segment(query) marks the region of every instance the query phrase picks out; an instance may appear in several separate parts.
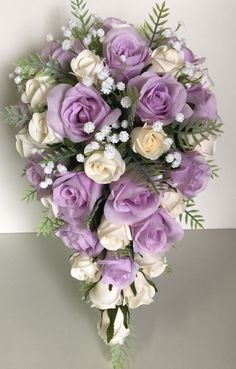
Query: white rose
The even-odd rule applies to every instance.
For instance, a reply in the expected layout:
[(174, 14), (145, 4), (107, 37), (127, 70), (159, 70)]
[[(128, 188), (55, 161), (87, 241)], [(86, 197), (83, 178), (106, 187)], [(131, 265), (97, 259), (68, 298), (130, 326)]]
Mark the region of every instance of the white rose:
[(163, 131), (159, 132), (156, 132), (151, 125), (146, 124), (142, 127), (138, 127), (133, 129), (131, 133), (131, 146), (133, 151), (148, 159), (155, 160), (165, 153), (169, 147), (165, 142), (166, 135)]
[(38, 144), (42, 145), (53, 144), (61, 141), (61, 138), (53, 132), (53, 130), (49, 127), (48, 127), (46, 118), (47, 114), (48, 113), (44, 112), (42, 113), (34, 113), (31, 120), (29, 124), (29, 133), (33, 140), (37, 142)]
[(76, 58), (72, 59), (71, 64), (72, 71), (73, 71), (79, 80), (83, 80), (82, 79), (87, 77), (91, 78), (91, 79), (94, 84), (97, 80), (97, 74), (101, 72), (104, 67), (103, 63), (99, 56), (98, 56), (91, 51), (86, 49), (79, 54)]
[(14, 137), (16, 137), (16, 148), (18, 152), (22, 157), (26, 158), (32, 155), (32, 149), (35, 148), (35, 145), (31, 139), (31, 138), (28, 133), (24, 132), (26, 131), (22, 131)]
[(109, 159), (104, 156), (104, 152), (100, 151), (94, 153), (85, 159), (84, 168), (86, 175), (97, 183), (100, 184), (108, 184), (114, 181), (117, 181), (125, 171), (126, 166), (118, 150), (115, 148), (115, 154), (113, 158)]
[(47, 105), (47, 95), (50, 90), (53, 86), (52, 80), (47, 76), (43, 76), (45, 77), (36, 77), (33, 79), (28, 80), (26, 84), (26, 88), (24, 93), (22, 96), (22, 101), (25, 103), (30, 104), (33, 111), (37, 111), (43, 108)]
[(155, 294), (155, 288), (148, 283), (144, 276), (141, 272), (138, 272), (135, 280), (134, 283), (136, 291), (136, 297), (134, 294), (133, 290), (129, 287), (123, 291), (124, 295), (124, 299), (130, 308), (133, 309), (138, 307), (142, 305), (148, 305), (152, 303), (153, 302), (153, 298)]
[[(118, 344), (123, 345), (125, 341), (125, 339), (130, 333), (130, 329), (125, 327), (123, 311), (119, 308), (118, 307), (116, 314), (114, 322), (114, 329), (113, 338), (112, 338), (109, 343), (107, 337), (107, 332), (110, 325), (110, 320), (108, 311), (106, 310), (101, 313), (101, 321), (99, 322), (97, 327), (99, 336), (103, 339), (105, 343), (110, 345), (111, 346), (116, 345)], [(114, 314), (115, 312), (116, 311), (111, 312)]]
[(146, 275), (150, 278), (155, 278), (161, 275), (165, 270), (167, 266), (167, 260), (165, 254), (161, 253), (158, 253), (154, 254), (146, 254), (141, 256), (140, 254), (136, 254), (135, 257), (135, 261), (142, 269), (145, 274)]
[(47, 215), (50, 217), (53, 216), (57, 217), (59, 213), (59, 210), (57, 205), (52, 201), (52, 197), (50, 196), (42, 198), (40, 200), (43, 206), (47, 209), (48, 209)]
[(111, 223), (107, 220), (104, 217), (97, 231), (98, 237), (102, 246), (108, 250), (110, 250), (114, 251), (122, 248), (122, 249), (129, 244), (132, 239), (131, 233), (130, 229), (128, 225), (118, 226)]
[(71, 276), (76, 279), (81, 281), (85, 281), (94, 282), (98, 281), (100, 277), (100, 273), (96, 262), (93, 262), (92, 258), (87, 256), (86, 255), (77, 253), (77, 254), (72, 255), (70, 259), (71, 265)]
[(175, 74), (177, 70), (183, 67), (184, 65), (184, 59), (180, 54), (179, 52), (174, 49), (167, 46), (168, 45), (163, 45), (154, 50), (151, 57), (151, 60), (152, 66), (149, 68), (159, 74), (168, 73)]
[(173, 191), (168, 191), (164, 193), (162, 200), (162, 206), (168, 213), (170, 215), (175, 218), (179, 216), (181, 214), (183, 214), (186, 208), (186, 205), (181, 194), (181, 193)]
[(89, 294), (91, 302), (92, 302), (93, 306), (99, 309), (104, 310), (109, 309), (113, 309), (118, 305), (120, 305), (122, 301), (121, 298), (121, 290), (114, 286), (113, 286), (111, 290), (109, 289), (109, 285), (105, 284), (101, 282), (98, 282), (90, 292)]
[(214, 156), (216, 148), (216, 146), (217, 136), (209, 136), (209, 137), (208, 141), (207, 139), (203, 140), (200, 144), (195, 147), (195, 150), (202, 154), (203, 155), (207, 157), (211, 157)]

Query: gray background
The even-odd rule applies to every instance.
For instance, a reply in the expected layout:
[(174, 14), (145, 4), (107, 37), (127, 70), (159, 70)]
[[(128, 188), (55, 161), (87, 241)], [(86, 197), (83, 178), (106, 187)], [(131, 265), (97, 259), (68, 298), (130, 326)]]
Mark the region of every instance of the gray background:
[[(236, 369), (236, 321), (235, 317), (236, 307), (236, 264), (236, 230), (187, 231), (183, 241), (169, 253), (168, 258), (173, 271), (172, 275), (163, 275), (158, 281), (159, 292), (153, 304), (134, 311), (135, 336), (133, 340), (133, 352), (130, 369), (228, 369)], [(99, 315), (95, 309), (91, 309), (80, 298), (78, 283), (71, 278), (68, 257), (71, 253), (58, 239), (36, 238), (34, 234), (16, 235), (0, 235), (0, 291), (1, 295), (0, 314), (1, 319), (0, 340), (0, 369), (108, 369), (106, 351), (96, 332), (96, 326)]]

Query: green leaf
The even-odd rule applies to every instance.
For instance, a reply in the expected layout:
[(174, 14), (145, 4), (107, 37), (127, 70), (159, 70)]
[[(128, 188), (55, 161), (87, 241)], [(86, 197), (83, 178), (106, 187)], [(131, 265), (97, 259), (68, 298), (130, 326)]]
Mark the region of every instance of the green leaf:
[(169, 9), (166, 5), (166, 4), (165, 0), (160, 6), (156, 3), (152, 10), (154, 12), (149, 14), (149, 20), (146, 20), (140, 30), (148, 40), (150, 48), (154, 49), (155, 48), (160, 44), (161, 44), (163, 37), (162, 35), (163, 31), (162, 26), (163, 26), (167, 23), (167, 19), (169, 15)]
[(166, 127), (165, 131), (169, 136), (173, 138), (176, 147), (181, 149), (183, 151), (187, 151), (192, 150), (195, 146), (200, 145), (202, 140), (209, 139), (211, 135), (218, 137), (222, 132), (222, 123), (215, 121), (210, 120), (201, 121), (193, 122), (185, 121), (181, 123), (175, 121), (170, 127)]
[(134, 125), (136, 114), (137, 109), (139, 102), (139, 93), (138, 89), (134, 87), (127, 90), (127, 93), (131, 101), (131, 106), (128, 111), (128, 115), (129, 129), (131, 131)]
[(80, 39), (83, 43), (83, 40), (88, 34), (90, 30), (93, 26), (93, 21), (92, 16), (87, 8), (87, 2), (84, 0), (72, 0), (71, 3), (72, 14), (80, 21), (80, 26), (73, 30), (73, 33), (75, 37)]
[(123, 369), (127, 368), (128, 356), (129, 356), (130, 348), (126, 343), (122, 345), (117, 344), (117, 345), (111, 347), (111, 365), (112, 369)]
[(49, 218), (48, 216), (44, 216), (42, 220), (36, 227), (37, 236), (41, 236), (41, 235), (45, 236), (53, 234), (64, 224), (64, 221), (60, 219), (56, 218)]
[(208, 160), (208, 164), (210, 165), (212, 173), (211, 176), (212, 179), (219, 178), (219, 173), (220, 169), (218, 165), (216, 164), (215, 164), (214, 160)]
[(7, 124), (14, 126), (18, 128), (21, 127), (21, 129), (24, 125), (28, 124), (31, 119), (32, 116), (27, 108), (20, 105), (16, 105), (16, 106), (5, 107), (5, 108), (1, 113), (1, 115)]
[(108, 309), (107, 312), (110, 322), (110, 323), (107, 330), (107, 342), (109, 343), (112, 339), (114, 335), (114, 324), (118, 311), (118, 307), (114, 309)]
[(75, 84), (76, 81), (72, 74), (65, 72), (62, 68), (59, 62), (55, 59), (50, 58), (50, 59), (47, 63), (40, 54), (30, 55), (30, 56), (26, 58), (21, 58), (16, 61), (16, 66), (21, 68), (21, 77), (25, 82), (34, 77), (39, 76), (48, 76), (52, 78), (52, 82), (56, 81), (60, 83), (64, 83)]
[(150, 191), (155, 192), (159, 195), (163, 189), (165, 185), (164, 178), (164, 172), (162, 166), (156, 161), (149, 160), (137, 155), (130, 149), (127, 154), (128, 158), (127, 167), (126, 171), (129, 178), (138, 182), (139, 182), (149, 189)]
[(24, 201), (29, 204), (30, 203), (34, 200), (37, 193), (37, 191), (32, 185), (26, 192), (22, 199)]
[(180, 215), (180, 221), (184, 220), (186, 225), (191, 225), (189, 226), (193, 229), (204, 229), (204, 223), (205, 221), (203, 217), (197, 209), (194, 209), (195, 205), (195, 203), (193, 199), (189, 199), (186, 203), (186, 209), (184, 214)]

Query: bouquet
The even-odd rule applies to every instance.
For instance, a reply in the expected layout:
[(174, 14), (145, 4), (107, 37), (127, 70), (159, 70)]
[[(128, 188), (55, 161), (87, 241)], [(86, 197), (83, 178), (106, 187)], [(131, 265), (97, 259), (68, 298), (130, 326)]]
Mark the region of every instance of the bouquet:
[(35, 198), (45, 207), (43, 219), (37, 227), (37, 235), (55, 234), (74, 252), (70, 259), (72, 277), (81, 282), (85, 300), (100, 311), (101, 317), (98, 327), (98, 334), (112, 349), (112, 368), (122, 368), (125, 364), (125, 341), (130, 333), (130, 310), (152, 303), (157, 290), (153, 279), (170, 270), (166, 256), (171, 247), (184, 236), (181, 219), (194, 228), (202, 228), (204, 219), (195, 206), (194, 198), (206, 188), (210, 178), (218, 176), (218, 168), (212, 159), (215, 143), (221, 132), (221, 123), (217, 113), (216, 99), (210, 88), (212, 84), (206, 68), (202, 66), (204, 59), (196, 57), (179, 35), (181, 23), (173, 30), (166, 25), (169, 11), (165, 3), (155, 4), (143, 26), (137, 28), (120, 19), (110, 18), (103, 19), (90, 13), (84, 0), (71, 0), (73, 17), (62, 29), (63, 40), (55, 40), (52, 34), (47, 34), (47, 44), (40, 53), (17, 60), (14, 73), (9, 76), (14, 79), (21, 97), (17, 105), (6, 108), (3, 114), (6, 121), (16, 128), (16, 149), (26, 161), (24, 172), (31, 186), (24, 198), (28, 203)]

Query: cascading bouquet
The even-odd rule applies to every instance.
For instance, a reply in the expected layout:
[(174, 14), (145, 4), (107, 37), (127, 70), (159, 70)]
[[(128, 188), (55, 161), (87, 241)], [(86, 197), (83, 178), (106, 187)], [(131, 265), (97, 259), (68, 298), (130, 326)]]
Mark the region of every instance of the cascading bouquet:
[(165, 3), (155, 5), (148, 21), (139, 29), (121, 20), (114, 18), (103, 19), (89, 13), (85, 0), (72, 0), (72, 12), (74, 16), (62, 29), (64, 38), (59, 41), (54, 39), (52, 33), (47, 35), (47, 45), (40, 54), (17, 60), (15, 71), (12, 75), (21, 95), (20, 104), (5, 109), (4, 116), (6, 121), (17, 128), (16, 141), (17, 151), (27, 160), (24, 173), (32, 186), (24, 198), (29, 202), (36, 196), (46, 208), (46, 213), (37, 229), (38, 234), (56, 234), (70, 248), (76, 252), (70, 257), (72, 277), (82, 282), (85, 299), (101, 312), (101, 320), (98, 325), (98, 332), (102, 339), (112, 347), (113, 367), (118, 368), (124, 364), (123, 346), (129, 333), (130, 310), (151, 303), (157, 290), (153, 279), (170, 270), (165, 253), (183, 237), (183, 230), (178, 218), (182, 218), (194, 228), (203, 227), (203, 218), (195, 208), (194, 197), (206, 188), (210, 177), (217, 176), (218, 168), (211, 159), (216, 139), (220, 134), (222, 125), (218, 117), (215, 96), (210, 90), (211, 82), (206, 69), (200, 66), (205, 60), (197, 58), (178, 35), (181, 24), (174, 30), (166, 26), (169, 11)]

